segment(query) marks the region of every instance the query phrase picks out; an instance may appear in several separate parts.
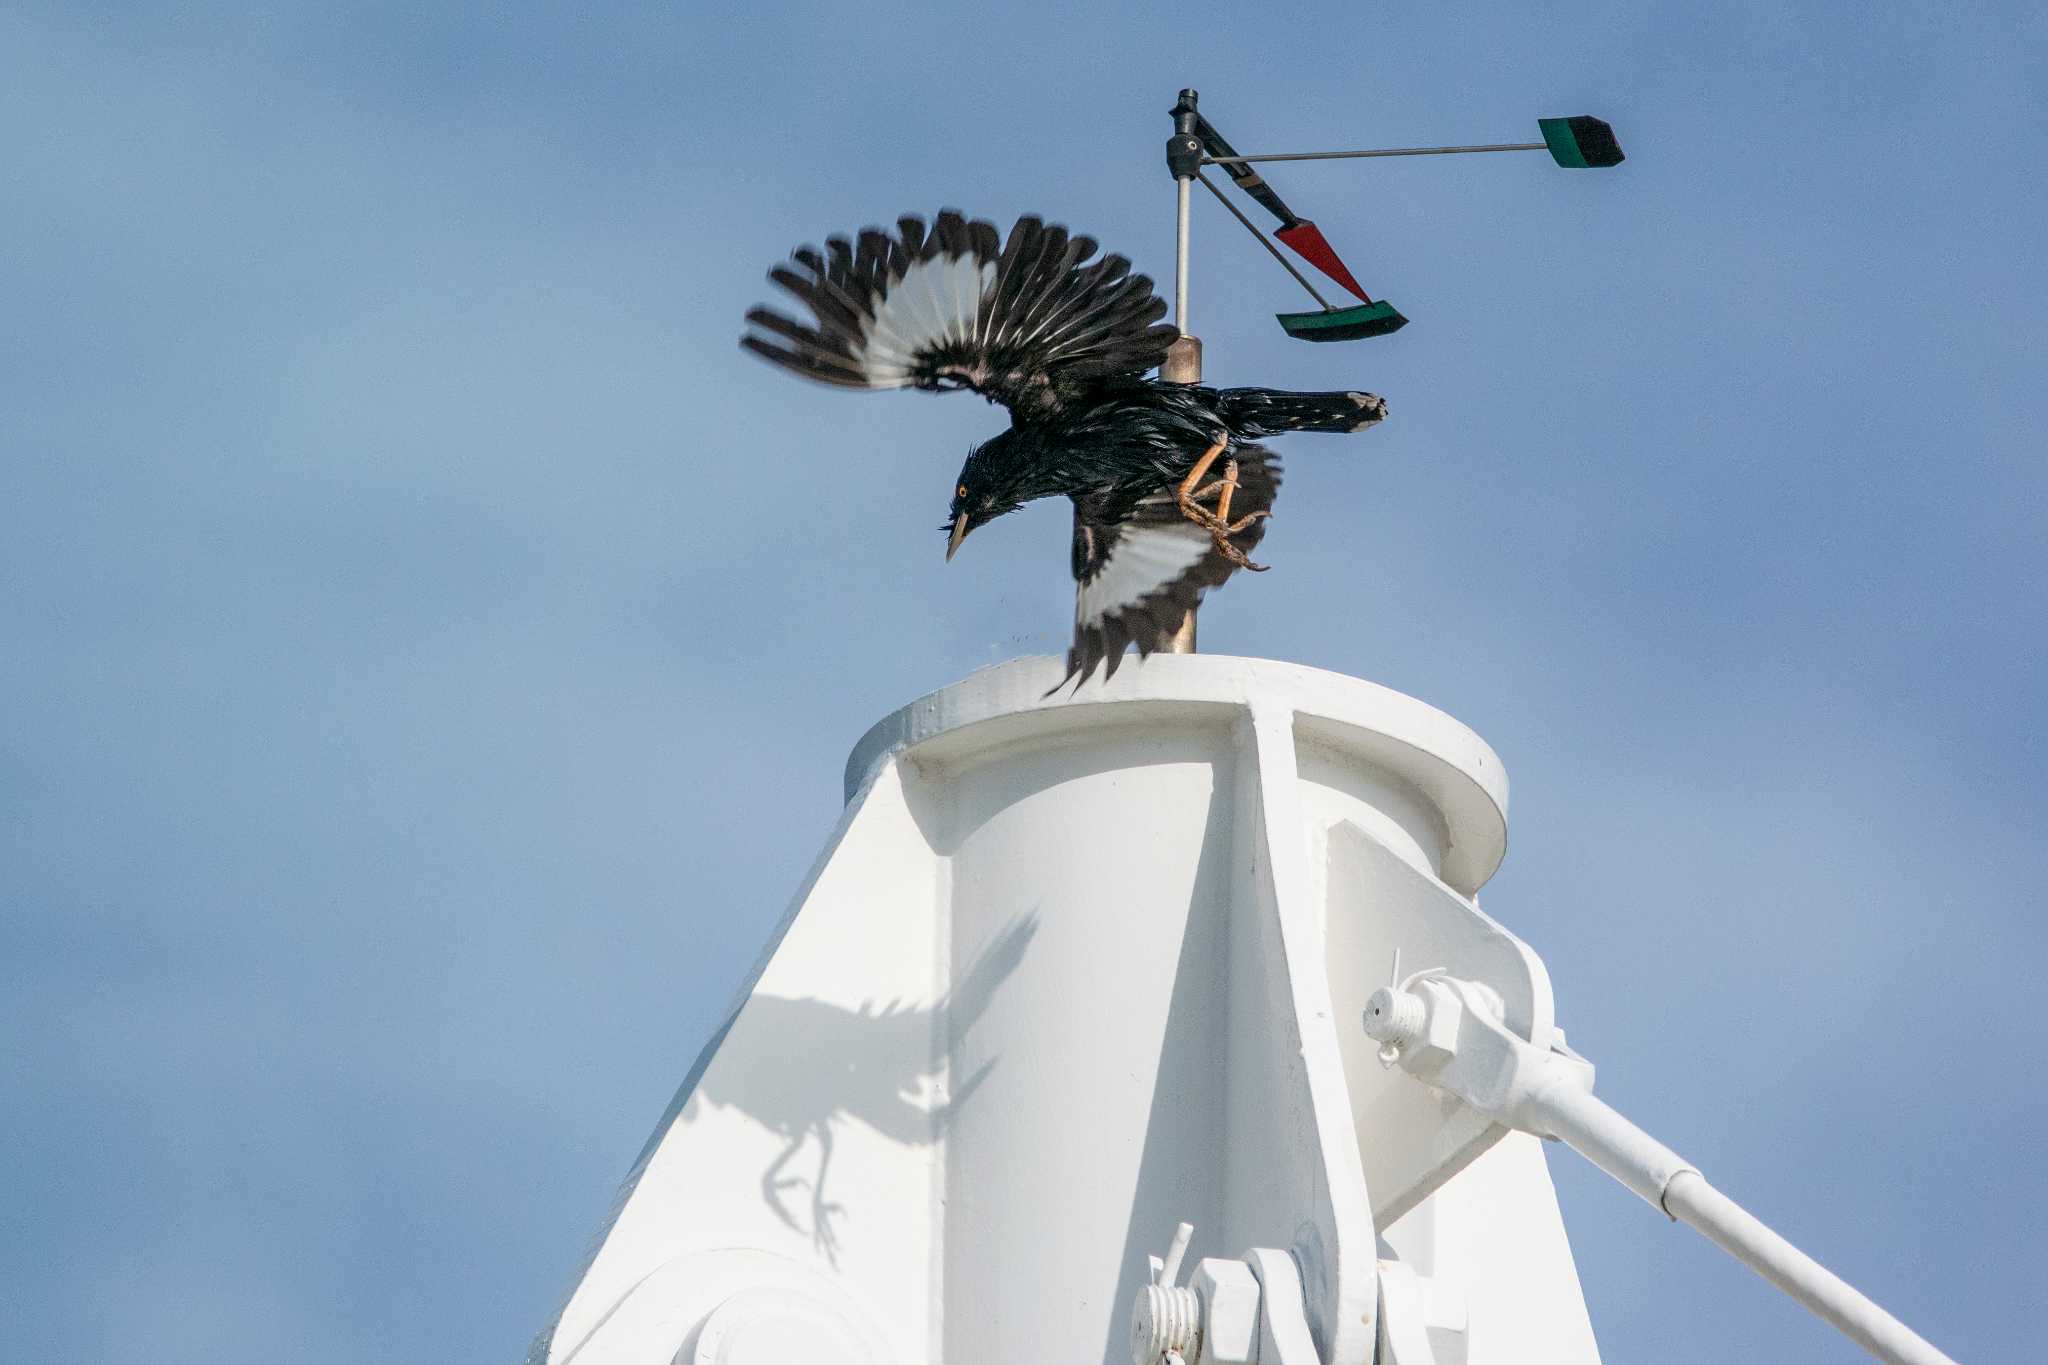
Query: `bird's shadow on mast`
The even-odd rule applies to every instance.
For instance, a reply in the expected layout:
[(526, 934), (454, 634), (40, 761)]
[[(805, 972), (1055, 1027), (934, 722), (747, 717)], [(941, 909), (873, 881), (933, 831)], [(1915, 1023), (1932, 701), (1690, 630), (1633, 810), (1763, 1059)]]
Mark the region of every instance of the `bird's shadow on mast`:
[[(1038, 929), (1036, 912), (1017, 917), (980, 952), (949, 991), (928, 1005), (866, 1002), (854, 1009), (821, 1000), (755, 993), (738, 1012), (751, 1041), (750, 1056), (778, 1055), (785, 1065), (708, 1066), (680, 1112), (682, 1122), (694, 1122), (708, 1106), (735, 1108), (783, 1139), (785, 1143), (760, 1176), (761, 1196), (770, 1212), (789, 1229), (809, 1235), (816, 1250), (836, 1267), (840, 1246), (836, 1225), (847, 1213), (828, 1193), (836, 1136), (851, 1120), (902, 1146), (933, 1144), (992, 1071), (997, 1060), (988, 1060), (963, 1079), (949, 1077), (946, 1059), (986, 1010), (1003, 982), (1018, 968)], [(799, 1157), (812, 1145), (817, 1150), (815, 1165), (799, 1165)]]

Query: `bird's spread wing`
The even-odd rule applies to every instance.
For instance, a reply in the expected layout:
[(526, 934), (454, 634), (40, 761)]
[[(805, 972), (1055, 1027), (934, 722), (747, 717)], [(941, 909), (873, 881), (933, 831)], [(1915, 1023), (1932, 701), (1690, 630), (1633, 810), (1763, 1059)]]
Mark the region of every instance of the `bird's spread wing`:
[[(1109, 496), (1076, 497), (1071, 566), (1077, 583), (1075, 636), (1063, 685), (1078, 676), (1084, 681), (1099, 663), (1106, 661), (1105, 678), (1114, 674), (1127, 647), (1135, 643), (1142, 657), (1165, 647), (1206, 590), (1223, 584), (1239, 567), (1216, 549), (1209, 532), (1189, 521), (1180, 511), (1173, 486), (1165, 486), (1120, 510)], [(1230, 449), (1239, 467), (1229, 513), (1233, 520), (1271, 510), (1281, 481), (1279, 457), (1262, 447), (1246, 444)], [(1229, 539), (1246, 555), (1260, 542), (1266, 522), (1262, 517)]]
[(764, 307), (750, 309), (743, 346), (802, 376), (850, 388), (972, 389), (1022, 415), (1058, 406), (1061, 381), (1144, 372), (1160, 363), (1178, 332), (1159, 321), (1166, 310), (1147, 277), (1130, 273), (1130, 261), (1116, 254), (1095, 259), (1096, 241), (1028, 216), (1018, 219), (1005, 242), (992, 224), (945, 209), (927, 226), (917, 216), (900, 218), (894, 235), (873, 227), (797, 251), (768, 275), (811, 313), (801, 322)]

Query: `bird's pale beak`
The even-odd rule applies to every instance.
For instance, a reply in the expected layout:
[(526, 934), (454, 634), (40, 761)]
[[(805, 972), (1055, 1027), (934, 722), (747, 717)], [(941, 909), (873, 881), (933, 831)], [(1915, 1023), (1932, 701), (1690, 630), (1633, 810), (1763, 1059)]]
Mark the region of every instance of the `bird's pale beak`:
[(964, 540), (969, 530), (969, 513), (963, 510), (956, 518), (946, 552), (946, 559), (950, 561)]

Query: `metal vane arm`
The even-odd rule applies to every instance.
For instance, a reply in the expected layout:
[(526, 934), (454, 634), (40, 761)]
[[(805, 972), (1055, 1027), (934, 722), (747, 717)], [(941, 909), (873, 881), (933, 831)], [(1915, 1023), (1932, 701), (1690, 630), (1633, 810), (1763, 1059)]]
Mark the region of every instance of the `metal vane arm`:
[(1493, 152), (1547, 151), (1547, 143), (1539, 141), (1524, 143), (1382, 149), (1246, 155), (1216, 155), (1203, 158), (1203, 165), (1219, 165), (1227, 168), (1261, 162), (1296, 161), (1461, 154)]
[(1309, 294), (1320, 305), (1327, 311), (1334, 307), (1315, 288), (1311, 282), (1285, 257), (1244, 213), (1237, 208), (1207, 177), (1198, 174), (1197, 178), (1238, 222), (1243, 225)]

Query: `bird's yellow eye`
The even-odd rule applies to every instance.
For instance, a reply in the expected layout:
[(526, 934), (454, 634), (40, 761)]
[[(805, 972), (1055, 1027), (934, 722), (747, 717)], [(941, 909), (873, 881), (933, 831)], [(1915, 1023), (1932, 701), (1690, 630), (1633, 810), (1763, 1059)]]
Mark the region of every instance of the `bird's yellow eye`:
[(958, 486), (956, 490), (956, 498), (965, 499), (968, 495), (968, 487), (963, 483)]

